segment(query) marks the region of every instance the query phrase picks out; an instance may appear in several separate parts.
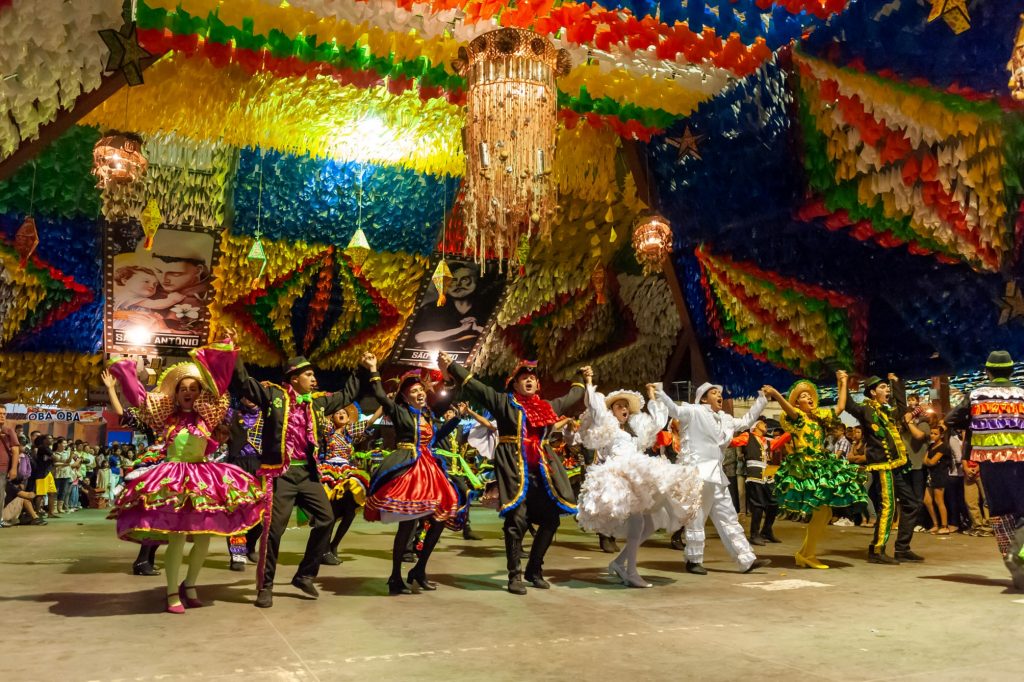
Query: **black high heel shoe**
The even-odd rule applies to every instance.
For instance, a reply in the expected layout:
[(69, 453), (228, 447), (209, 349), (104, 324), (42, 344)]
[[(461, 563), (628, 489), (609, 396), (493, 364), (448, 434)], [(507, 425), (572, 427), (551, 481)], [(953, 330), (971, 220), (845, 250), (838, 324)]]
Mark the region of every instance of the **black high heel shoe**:
[(388, 581), (389, 595), (394, 596), (406, 594), (412, 594), (412, 592), (406, 584), (399, 578), (391, 577)]
[(428, 580), (425, 575), (425, 573), (418, 573), (414, 571), (410, 571), (407, 577), (407, 581), (408, 583), (417, 585), (420, 589), (427, 591), (433, 591), (437, 589), (437, 584)]

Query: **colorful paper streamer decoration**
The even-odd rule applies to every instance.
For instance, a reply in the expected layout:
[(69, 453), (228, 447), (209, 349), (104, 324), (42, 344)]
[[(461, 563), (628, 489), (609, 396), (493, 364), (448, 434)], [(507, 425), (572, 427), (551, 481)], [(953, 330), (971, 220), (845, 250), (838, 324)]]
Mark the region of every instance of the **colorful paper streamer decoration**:
[(857, 299), (776, 275), (749, 264), (736, 262), (725, 256), (713, 255), (704, 247), (695, 252), (704, 274), (702, 279), (709, 303), (708, 316), (722, 344), (803, 376), (815, 377), (826, 374), (830, 365), (854, 369), (863, 368), (865, 361), (867, 328), (865, 304)]

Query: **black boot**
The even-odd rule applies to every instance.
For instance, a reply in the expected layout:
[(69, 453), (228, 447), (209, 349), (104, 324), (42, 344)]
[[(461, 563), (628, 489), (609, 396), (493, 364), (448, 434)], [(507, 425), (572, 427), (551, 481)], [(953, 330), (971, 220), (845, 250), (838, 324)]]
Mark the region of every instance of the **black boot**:
[(671, 545), (672, 549), (679, 551), (685, 550), (685, 543), (684, 536), (685, 528), (680, 528), (671, 535)]
[(522, 548), (522, 542), (512, 534), (509, 528), (506, 528), (504, 534), (507, 561), (508, 577), (509, 575), (507, 589), (510, 593), (518, 595), (526, 595), (526, 587), (522, 580), (522, 575), (520, 569), (520, 563)]
[(762, 509), (756, 507), (751, 510), (750, 536), (749, 541), (751, 545), (763, 546), (767, 542), (761, 537), (760, 532), (761, 524), (763, 513)]
[(771, 543), (781, 543), (781, 540), (774, 535), (773, 529), (773, 525), (778, 513), (777, 510), (773, 510), (769, 509), (765, 515), (765, 520), (760, 533), (761, 537)]
[(510, 573), (507, 588), (508, 592), (517, 595), (526, 595), (527, 593), (526, 586), (522, 579), (522, 574), (518, 572)]
[(475, 541), (483, 539), (472, 532), (471, 526), (467, 523), (464, 527), (462, 533), (464, 540)]
[(609, 553), (618, 553), (621, 551), (616, 544), (615, 538), (599, 534), (599, 545), (602, 552)]
[(689, 573), (699, 575), (707, 575), (707, 571), (701, 563), (690, 562), (688, 560), (686, 563), (685, 570)]

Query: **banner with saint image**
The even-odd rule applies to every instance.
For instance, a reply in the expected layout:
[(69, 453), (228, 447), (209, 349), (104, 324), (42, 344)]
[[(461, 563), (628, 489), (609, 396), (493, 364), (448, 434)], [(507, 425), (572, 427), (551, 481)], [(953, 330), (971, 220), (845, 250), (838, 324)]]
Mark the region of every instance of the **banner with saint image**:
[(106, 353), (138, 353), (180, 356), (206, 343), (210, 324), (209, 305), (213, 298), (212, 273), (219, 257), (219, 233), (209, 228), (186, 226), (163, 226), (155, 233), (151, 250), (145, 250), (143, 230), (137, 222), (104, 224), (104, 253), (106, 300), (104, 320)]
[[(448, 256), (447, 260), (452, 276), (442, 307), (437, 305), (439, 296), (435, 284), (428, 278), (420, 294), (417, 306), (397, 345), (398, 350), (392, 360), (401, 364), (434, 368), (438, 352), (444, 351), (453, 356), (459, 363), (470, 364), (485, 332), (492, 323), (505, 290), (507, 276), (499, 270), (499, 261), (486, 261), (482, 272), (480, 265), (471, 261), (457, 260)], [(434, 271), (441, 257), (436, 254), (431, 263), (430, 273)]]

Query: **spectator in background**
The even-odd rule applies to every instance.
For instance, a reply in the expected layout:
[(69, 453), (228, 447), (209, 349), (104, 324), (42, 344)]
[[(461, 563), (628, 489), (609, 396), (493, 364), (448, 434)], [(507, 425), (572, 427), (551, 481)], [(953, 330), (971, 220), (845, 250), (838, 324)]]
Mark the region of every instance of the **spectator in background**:
[(108, 458), (102, 457), (98, 461), (95, 471), (95, 483), (92, 489), (93, 493), (90, 497), (90, 506), (94, 508), (105, 509), (112, 491), (110, 464)]
[(947, 512), (944, 499), (945, 495), (945, 490), (949, 483), (949, 471), (952, 461), (952, 454), (948, 444), (945, 439), (945, 429), (940, 423), (930, 430), (930, 445), (929, 450), (924, 460), (924, 469), (926, 473), (926, 487), (924, 499), (926, 510), (931, 519), (932, 525), (931, 533), (946, 535), (950, 533)]
[(35, 497), (34, 502), (36, 511), (40, 512), (44, 501), (47, 507), (47, 517), (52, 518), (59, 518), (56, 512), (57, 496), (57, 490), (53, 474), (54, 468), (54, 456), (49, 435), (40, 435), (34, 442), (34, 454), (32, 478), (31, 482), (34, 487)]
[(39, 517), (34, 508), (34, 501), (36, 494), (24, 490), (24, 484), (8, 480), (4, 487), (4, 492), (7, 502), (0, 513), (0, 521), (5, 526), (19, 525), (21, 516), (26, 513), (30, 519), (29, 525), (44, 525), (48, 523)]
[[(73, 512), (77, 511), (81, 509), (80, 498), (80, 491), (79, 486), (81, 481), (82, 469), (82, 461), (79, 453), (73, 450), (71, 452), (71, 484), (70, 493), (68, 501), (68, 511)], [(70, 448), (70, 444), (65, 446)]]
[(52, 447), (54, 463), (54, 473), (57, 501), (56, 509), (58, 514), (65, 514), (70, 512), (71, 487), (73, 478), (72, 466), (72, 452), (65, 447), (66, 441), (62, 438), (57, 438), (54, 442)]
[[(839, 459), (847, 459), (851, 448), (851, 442), (846, 436), (846, 427), (840, 420), (829, 429), (827, 443), (828, 450)], [(852, 507), (833, 507), (832, 523), (837, 526), (848, 527), (858, 525), (852, 518), (854, 514)]]
[(722, 467), (724, 473), (728, 481), (728, 489), (734, 508), (738, 514), (746, 512), (741, 506), (739, 487), (739, 476), (742, 472), (743, 460), (743, 455), (741, 448), (729, 446), (725, 451)]
[(971, 528), (967, 534), (979, 537), (992, 537), (994, 534), (983, 498), (980, 468), (977, 462), (963, 459), (964, 473), (964, 492), (965, 502), (971, 521)]
[(867, 494), (867, 500), (851, 507), (851, 519), (856, 526), (864, 525), (873, 526), (878, 502), (876, 498), (879, 493), (877, 486), (873, 485), (875, 478), (872, 472), (865, 470), (867, 459), (862, 427), (857, 425), (848, 428), (845, 435), (851, 444), (846, 458), (852, 463), (859, 465), (865, 475), (864, 480), (864, 488)]
[[(4, 509), (6, 503), (5, 499), (8, 481), (17, 479), (20, 459), (22, 455), (20, 440), (12, 427), (6, 423), (6, 407), (0, 403), (0, 510)], [(0, 519), (0, 527), (4, 527), (6, 522)]]
[[(931, 429), (925, 409), (921, 403), (920, 396), (913, 394), (907, 396), (907, 410), (901, 432), (911, 469), (909, 479), (915, 500), (919, 505), (923, 505), (924, 496), (926, 487), (926, 472), (924, 468), (924, 459), (928, 452), (931, 441), (930, 433)], [(915, 532), (923, 532), (927, 530), (923, 524), (930, 523), (930, 517), (922, 512), (919, 518), (913, 520)]]
[(949, 523), (951, 532), (959, 532), (967, 528), (969, 524), (969, 519), (965, 517), (963, 466), (963, 461), (962, 457), (963, 443), (959, 432), (954, 431), (948, 434), (947, 443), (950, 447), (951, 459), (949, 484), (946, 489), (945, 498), (948, 514)]

